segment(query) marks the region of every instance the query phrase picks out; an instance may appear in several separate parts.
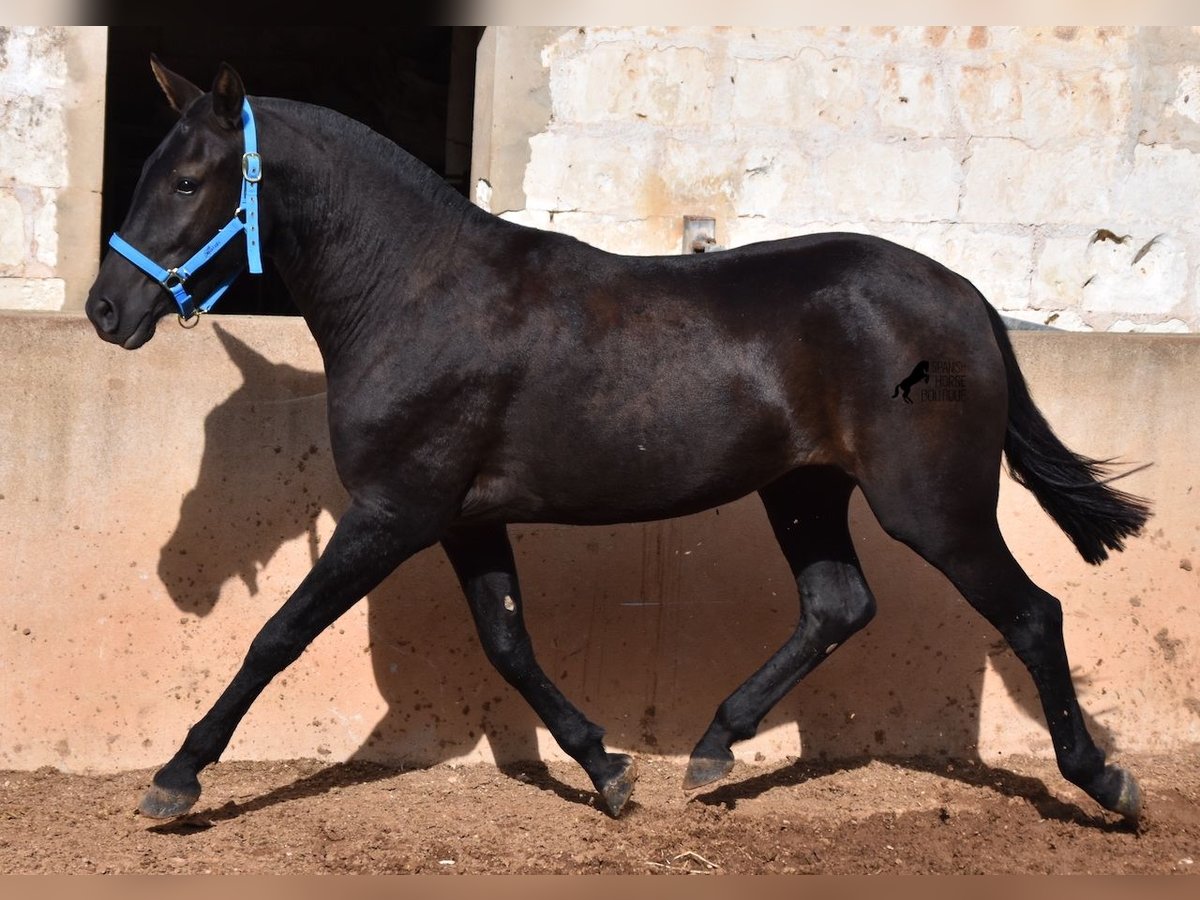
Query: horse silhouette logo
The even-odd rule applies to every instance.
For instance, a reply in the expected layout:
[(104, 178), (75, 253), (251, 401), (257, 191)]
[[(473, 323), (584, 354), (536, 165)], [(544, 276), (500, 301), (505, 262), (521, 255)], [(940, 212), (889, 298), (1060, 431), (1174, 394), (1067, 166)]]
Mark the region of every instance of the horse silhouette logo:
[(894, 399), (901, 394), (905, 403), (912, 404), (913, 402), (910, 397), (910, 391), (913, 386), (921, 381), (928, 383), (930, 379), (929, 370), (929, 364), (928, 360), (921, 360), (914, 368), (910, 374), (896, 385), (892, 397)]

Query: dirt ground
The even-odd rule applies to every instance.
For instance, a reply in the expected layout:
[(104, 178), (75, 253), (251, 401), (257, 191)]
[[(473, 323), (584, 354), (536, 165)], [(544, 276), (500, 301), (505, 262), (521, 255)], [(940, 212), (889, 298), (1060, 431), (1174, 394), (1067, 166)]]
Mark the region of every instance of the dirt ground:
[(313, 760), (268, 763), (222, 762), (203, 773), (204, 794), (192, 814), (166, 823), (143, 818), (134, 809), (151, 771), (85, 776), (44, 769), (33, 772), (0, 772), (0, 873), (254, 873), (258, 874), (383, 873), (861, 874), (872, 873), (1193, 873), (1200, 868), (1199, 752), (1175, 757), (1123, 757), (1142, 783), (1146, 812), (1137, 831), (1102, 811), (1059, 777), (1051, 762), (1010, 757), (1001, 768), (977, 763), (864, 761), (835, 765), (799, 761), (772, 766), (737, 766), (726, 783), (688, 797), (681, 790), (682, 764), (659, 759), (640, 759), (638, 787), (621, 818), (614, 820), (597, 808), (585, 777), (573, 764), (478, 765), (403, 771), (362, 763), (328, 764)]

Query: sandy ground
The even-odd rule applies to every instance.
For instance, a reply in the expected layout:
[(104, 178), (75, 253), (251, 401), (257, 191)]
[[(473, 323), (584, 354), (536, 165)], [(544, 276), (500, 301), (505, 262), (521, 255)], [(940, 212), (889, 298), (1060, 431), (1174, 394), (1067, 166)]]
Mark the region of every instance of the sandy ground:
[(570, 764), (478, 765), (402, 771), (364, 763), (328, 764), (314, 760), (218, 763), (202, 774), (205, 792), (192, 814), (166, 823), (149, 820), (134, 810), (151, 771), (76, 776), (51, 769), (0, 772), (0, 873), (216, 873), (229, 874), (391, 873), (852, 874), (881, 873), (1193, 873), (1200, 869), (1200, 752), (1172, 757), (1123, 757), (1142, 783), (1146, 811), (1137, 830), (1104, 812), (1060, 777), (1050, 761), (1010, 757), (1001, 768), (975, 762), (866, 760), (835, 765), (804, 762), (758, 767), (739, 765), (723, 785), (688, 796), (681, 790), (682, 764), (643, 757), (637, 790), (621, 818), (614, 820), (597, 807), (583, 772)]

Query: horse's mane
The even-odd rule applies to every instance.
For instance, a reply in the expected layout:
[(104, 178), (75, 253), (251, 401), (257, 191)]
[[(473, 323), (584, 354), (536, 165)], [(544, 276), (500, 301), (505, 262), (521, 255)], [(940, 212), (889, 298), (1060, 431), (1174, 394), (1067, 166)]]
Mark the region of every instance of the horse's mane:
[(452, 207), (475, 207), (431, 168), (392, 140), (361, 122), (328, 107), (282, 98), (252, 98), (251, 103), (263, 104), (284, 113), (309, 133), (320, 136), (337, 145), (346, 153), (388, 174), (433, 202)]

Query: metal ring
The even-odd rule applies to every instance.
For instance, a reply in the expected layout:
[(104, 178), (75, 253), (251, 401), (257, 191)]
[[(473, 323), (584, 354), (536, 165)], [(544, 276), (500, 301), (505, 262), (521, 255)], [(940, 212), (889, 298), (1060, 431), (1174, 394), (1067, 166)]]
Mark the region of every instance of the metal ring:
[(182, 328), (189, 330), (193, 328), (199, 323), (201, 317), (201, 313), (198, 309), (193, 311), (192, 315), (185, 319), (182, 313), (178, 314), (179, 323)]

